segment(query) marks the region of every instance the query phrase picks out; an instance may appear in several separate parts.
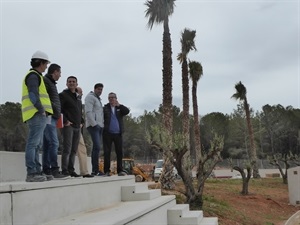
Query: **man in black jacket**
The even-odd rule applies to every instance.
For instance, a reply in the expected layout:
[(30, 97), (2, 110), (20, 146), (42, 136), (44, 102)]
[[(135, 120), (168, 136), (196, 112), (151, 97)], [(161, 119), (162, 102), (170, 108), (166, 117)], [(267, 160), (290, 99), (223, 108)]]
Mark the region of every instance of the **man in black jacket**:
[(84, 122), (82, 115), (82, 105), (81, 101), (78, 97), (78, 93), (75, 91), (78, 85), (76, 76), (68, 76), (66, 85), (69, 87), (59, 94), (60, 99), (63, 118), (64, 127), (62, 128), (63, 140), (62, 165), (61, 164), (62, 170), (63, 175), (70, 175), (73, 177), (80, 177), (75, 171), (74, 165), (75, 163), (75, 158), (80, 138), (80, 129)]
[(117, 159), (117, 172), (119, 176), (123, 176), (127, 174), (123, 170), (122, 166), (123, 150), (123, 146), (122, 133), (124, 132), (123, 117), (130, 113), (130, 109), (125, 106), (119, 103), (117, 99), (117, 95), (111, 91), (108, 96), (109, 103), (105, 105), (103, 109), (104, 117), (103, 143), (104, 151), (104, 171), (107, 176), (110, 176), (110, 159), (111, 153), (112, 143), (114, 143)]
[(48, 69), (47, 73), (44, 77), (44, 81), (51, 103), (53, 111), (53, 115), (49, 115), (47, 118), (47, 123), (46, 127), (44, 131), (43, 144), (42, 162), (43, 168), (43, 172), (47, 175), (51, 175), (57, 179), (62, 179), (67, 177), (66, 175), (60, 174), (57, 159), (57, 153), (59, 145), (56, 126), (57, 122), (61, 115), (61, 106), (59, 97), (56, 85), (56, 81), (58, 81), (61, 76), (61, 67), (56, 64), (51, 64)]

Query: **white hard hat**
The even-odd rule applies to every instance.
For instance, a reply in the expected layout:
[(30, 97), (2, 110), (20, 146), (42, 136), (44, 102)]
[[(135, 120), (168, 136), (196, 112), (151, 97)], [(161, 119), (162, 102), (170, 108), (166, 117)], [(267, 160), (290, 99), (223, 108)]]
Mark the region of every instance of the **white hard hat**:
[(43, 52), (38, 50), (39, 51), (37, 51), (32, 55), (32, 59), (41, 59), (46, 60), (50, 63), (49, 59), (47, 54)]

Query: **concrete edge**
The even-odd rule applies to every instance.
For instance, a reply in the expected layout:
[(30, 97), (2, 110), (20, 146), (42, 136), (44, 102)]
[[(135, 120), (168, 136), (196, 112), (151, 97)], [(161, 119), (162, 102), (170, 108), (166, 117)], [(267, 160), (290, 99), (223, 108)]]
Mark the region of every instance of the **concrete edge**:
[(285, 224), (286, 225), (300, 225), (300, 210), (299, 210), (289, 218)]

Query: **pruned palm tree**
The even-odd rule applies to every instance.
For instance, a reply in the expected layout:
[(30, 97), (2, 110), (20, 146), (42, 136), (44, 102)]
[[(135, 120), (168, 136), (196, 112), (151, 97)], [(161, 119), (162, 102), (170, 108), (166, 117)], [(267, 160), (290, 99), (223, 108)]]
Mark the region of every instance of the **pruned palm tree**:
[(189, 69), (190, 77), (192, 81), (192, 97), (193, 107), (194, 127), (195, 138), (196, 160), (197, 164), (198, 162), (201, 158), (202, 153), (201, 152), (201, 148), (200, 131), (199, 116), (198, 112), (197, 93), (197, 86), (198, 82), (202, 76), (203, 74), (203, 69), (201, 63), (195, 61), (191, 61), (190, 63), (189, 61)]
[(181, 63), (182, 73), (182, 82), (183, 104), (182, 123), (183, 125), (183, 138), (184, 144), (189, 150), (189, 83), (188, 70), (187, 57), (190, 51), (193, 50), (197, 51), (195, 44), (194, 39), (196, 35), (196, 31), (185, 28), (183, 32), (181, 34), (181, 40), (180, 38), (181, 46), (181, 52), (178, 54), (177, 59)]
[(235, 84), (236, 93), (232, 95), (232, 99), (233, 98), (242, 102), (243, 104), (246, 116), (246, 121), (249, 135), (250, 143), (250, 154), (249, 152), (250, 158), (250, 162), (253, 169), (253, 176), (254, 178), (258, 178), (260, 177), (257, 164), (257, 160), (256, 147), (254, 141), (254, 135), (251, 121), (250, 112), (250, 108), (247, 99), (247, 92), (246, 88), (242, 83), (241, 81)]
[(183, 129), (181, 143), (182, 148), (177, 148), (177, 150), (173, 151), (173, 155), (176, 161), (175, 163), (178, 173), (181, 177), (185, 185), (187, 197), (188, 201), (193, 198), (195, 193), (192, 180), (192, 173), (191, 171), (192, 167), (190, 153), (190, 133), (189, 126), (190, 128), (189, 121), (189, 81), (188, 72), (187, 57), (188, 53), (192, 50), (196, 50), (194, 39), (196, 35), (196, 31), (194, 30), (192, 31), (186, 28), (181, 33), (181, 40), (180, 38), (181, 45), (181, 52), (178, 54), (177, 58), (181, 64), (182, 68), (182, 86), (183, 102), (182, 125)]
[(145, 13), (145, 17), (149, 18), (148, 23), (149, 30), (151, 30), (154, 24), (163, 24), (163, 72), (162, 76), (163, 80), (163, 97), (162, 101), (163, 113), (163, 127), (166, 138), (166, 147), (163, 152), (164, 159), (164, 163), (162, 175), (160, 180), (162, 188), (171, 189), (175, 187), (174, 178), (172, 173), (173, 169), (173, 159), (171, 153), (172, 143), (173, 145), (172, 136), (173, 125), (172, 106), (172, 56), (171, 37), (169, 29), (169, 16), (173, 15), (175, 4), (175, 0), (154, 0), (150, 1), (146, 1), (145, 5), (147, 6)]

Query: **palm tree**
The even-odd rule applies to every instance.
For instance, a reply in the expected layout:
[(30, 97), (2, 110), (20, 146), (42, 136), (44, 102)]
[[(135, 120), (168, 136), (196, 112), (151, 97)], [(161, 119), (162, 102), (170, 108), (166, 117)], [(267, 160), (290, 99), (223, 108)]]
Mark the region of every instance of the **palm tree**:
[(194, 124), (195, 142), (196, 156), (196, 160), (197, 164), (198, 162), (201, 158), (202, 154), (201, 149), (200, 130), (199, 117), (198, 111), (197, 96), (197, 86), (198, 82), (202, 76), (203, 74), (203, 69), (201, 63), (195, 61), (191, 61), (190, 63), (189, 61), (189, 69), (190, 77), (192, 81), (192, 94), (193, 108)]
[(180, 38), (181, 46), (181, 52), (178, 54), (177, 59), (181, 64), (182, 70), (182, 82), (183, 104), (182, 123), (183, 125), (183, 138), (184, 144), (189, 150), (189, 85), (188, 70), (187, 57), (188, 53), (192, 50), (197, 50), (195, 44), (194, 39), (196, 35), (196, 31), (185, 28), (183, 32), (181, 34), (181, 40)]
[(242, 102), (243, 104), (246, 116), (246, 119), (248, 130), (250, 141), (250, 151), (249, 156), (250, 154), (250, 159), (251, 165), (253, 169), (253, 176), (254, 178), (258, 178), (260, 177), (257, 165), (257, 160), (256, 147), (254, 141), (254, 137), (252, 125), (250, 115), (250, 108), (247, 99), (247, 95), (246, 97), (247, 92), (246, 88), (242, 83), (241, 81), (235, 84), (236, 93), (232, 95), (232, 99), (233, 98)]
[(145, 13), (145, 17), (149, 17), (148, 24), (148, 28), (151, 30), (154, 24), (163, 24), (163, 72), (162, 76), (163, 80), (163, 97), (162, 101), (163, 113), (163, 127), (166, 139), (166, 147), (163, 152), (164, 162), (163, 170), (161, 178), (161, 182), (162, 188), (170, 189), (175, 187), (174, 178), (172, 173), (173, 169), (173, 160), (171, 154), (171, 150), (173, 142), (172, 139), (173, 122), (172, 109), (172, 56), (171, 37), (169, 29), (169, 18), (173, 13), (175, 5), (175, 0), (154, 0), (150, 1), (146, 1), (145, 5), (147, 6)]

